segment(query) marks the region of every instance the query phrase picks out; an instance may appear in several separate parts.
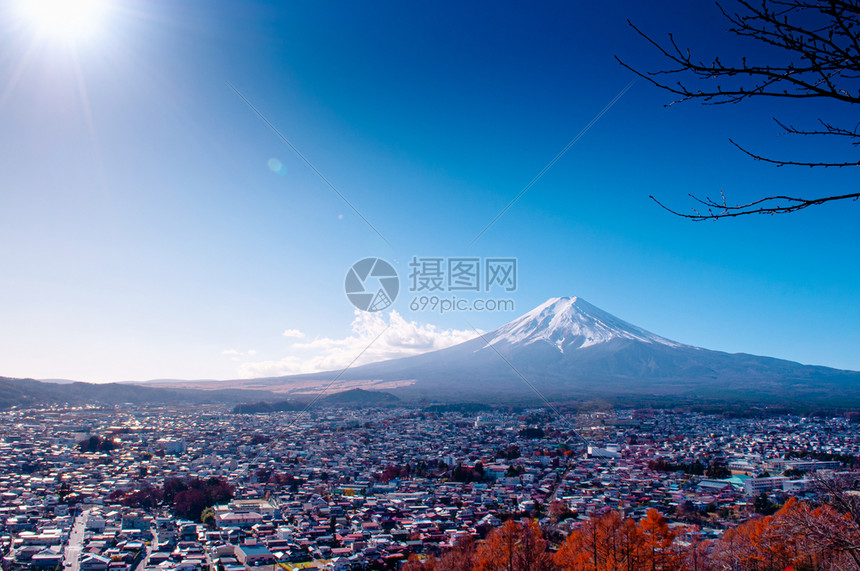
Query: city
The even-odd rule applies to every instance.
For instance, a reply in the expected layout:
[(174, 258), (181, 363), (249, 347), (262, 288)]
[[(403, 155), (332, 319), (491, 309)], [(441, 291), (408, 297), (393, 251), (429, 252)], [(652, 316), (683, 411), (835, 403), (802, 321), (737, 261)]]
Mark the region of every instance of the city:
[(760, 514), (769, 514), (790, 498), (816, 499), (815, 477), (851, 470), (860, 451), (860, 436), (851, 418), (737, 418), (657, 410), (601, 411), (557, 414), (548, 408), (511, 409), (438, 405), (429, 407), (333, 408), (256, 415), (236, 414), (226, 407), (62, 407), (6, 411), (0, 417), (0, 506), (4, 570), (129, 571), (238, 571), (258, 568), (389, 569), (443, 554), (466, 538), (480, 543), (505, 521), (537, 521), (553, 552), (583, 522), (611, 511), (640, 521), (652, 508), (665, 518), (681, 545), (719, 539), (727, 530)]
[(2, 0), (0, 15), (0, 571), (860, 571), (860, 188), (860, 0), (765, 0), (576, 2), (257, 0)]

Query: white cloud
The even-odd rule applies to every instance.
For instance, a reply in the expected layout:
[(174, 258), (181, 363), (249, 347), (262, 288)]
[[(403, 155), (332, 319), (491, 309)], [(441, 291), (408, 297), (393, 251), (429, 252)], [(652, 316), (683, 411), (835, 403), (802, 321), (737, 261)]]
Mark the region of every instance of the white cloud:
[(252, 349), (245, 352), (238, 351), (234, 349), (223, 350), (221, 354), (231, 358), (231, 361), (237, 362), (241, 362), (243, 360), (239, 357), (250, 356), (254, 356), (257, 354), (257, 350)]
[(241, 378), (273, 377), (304, 372), (310, 372), (303, 369), (303, 362), (299, 357), (289, 356), (276, 361), (248, 362), (241, 364), (238, 368), (238, 373)]
[(287, 329), (281, 334), (285, 337), (292, 338), (302, 338), (306, 335), (299, 330), (295, 329)]
[(386, 316), (381, 314), (356, 311), (349, 336), (338, 339), (325, 337), (291, 345), (294, 353), (279, 360), (258, 362), (245, 362), (239, 368), (239, 375), (245, 378), (273, 376), (343, 369), (356, 359), (353, 366), (423, 353), (448, 347), (475, 338), (476, 332), (472, 330), (439, 330), (434, 325), (405, 320), (398, 312), (392, 311)]

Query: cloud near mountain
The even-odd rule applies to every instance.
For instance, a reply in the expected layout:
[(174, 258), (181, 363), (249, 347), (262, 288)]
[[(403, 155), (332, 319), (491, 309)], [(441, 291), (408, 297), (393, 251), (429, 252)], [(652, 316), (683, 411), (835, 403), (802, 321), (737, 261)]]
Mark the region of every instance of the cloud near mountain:
[[(434, 325), (405, 320), (396, 310), (387, 314), (362, 312), (355, 309), (355, 316), (351, 325), (351, 334), (342, 338), (319, 337), (309, 341), (292, 343), (289, 348), (290, 354), (276, 360), (248, 361), (241, 363), (238, 368), (239, 377), (244, 378), (271, 377), (301, 373), (309, 373), (342, 369), (352, 363), (353, 366), (405, 357), (434, 351), (456, 345), (477, 337), (477, 332), (473, 330), (439, 329)], [(296, 334), (287, 337), (299, 338)]]
[[(391, 329), (353, 366), (340, 375), (337, 371), (348, 358), (360, 352), (385, 326), (382, 318), (367, 314), (356, 317), (353, 336), (345, 340), (321, 340), (308, 344), (328, 353), (313, 363), (319, 373), (257, 379), (250, 384), (234, 383), (225, 386), (262, 388), (279, 392), (306, 391), (313, 383), (324, 384), (336, 376), (345, 387), (390, 388), (403, 399), (491, 401), (537, 398), (578, 399), (632, 395), (712, 400), (735, 399), (774, 402), (860, 402), (860, 373), (741, 353), (731, 354), (699, 348), (667, 339), (623, 320), (574, 296), (551, 299), (520, 317), (488, 333), (456, 344), (456, 337), (467, 339), (470, 332), (438, 332), (427, 326), (406, 323), (399, 315), (391, 314)], [(404, 349), (413, 354), (394, 359)], [(431, 351), (433, 344), (451, 345)], [(256, 376), (265, 376), (263, 372), (247, 371)], [(326, 364), (337, 361), (338, 367)]]

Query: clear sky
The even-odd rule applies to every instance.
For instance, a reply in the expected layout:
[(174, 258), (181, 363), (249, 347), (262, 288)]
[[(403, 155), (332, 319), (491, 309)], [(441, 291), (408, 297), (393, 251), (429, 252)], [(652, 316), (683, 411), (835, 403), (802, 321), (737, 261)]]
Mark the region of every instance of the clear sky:
[[(646, 69), (664, 65), (651, 48), (626, 25), (626, 18), (661, 39), (668, 33), (703, 54), (756, 55), (754, 46), (733, 47), (714, 5), (703, 2), (544, 3), (124, 1), (106, 5), (75, 31), (65, 18), (27, 13), (21, 0), (7, 0), (0, 13), (0, 375), (101, 381), (161, 378), (226, 378), (320, 368), (346, 362), (383, 323), (393, 324), (377, 357), (443, 346), (511, 320), (550, 297), (574, 295), (664, 337), (717, 350), (754, 353), (843, 368), (860, 369), (859, 203), (833, 204), (790, 215), (695, 223), (672, 216), (647, 199), (650, 193), (679, 208), (689, 208), (689, 192), (741, 201), (768, 193), (814, 195), (857, 190), (856, 171), (779, 168), (751, 161), (728, 143), (729, 136), (753, 149), (789, 158), (856, 158), (851, 149), (781, 135), (771, 116), (809, 125), (818, 117), (842, 119), (852, 110), (817, 103), (761, 101), (713, 108), (687, 103), (665, 107), (671, 96), (639, 79), (476, 243), (475, 237), (635, 76), (615, 62), (615, 55)], [(406, 276), (412, 256), (516, 257), (519, 277), (513, 312), (412, 312)], [(353, 261), (378, 255), (397, 266), (402, 288), (391, 313), (356, 315), (344, 292), (344, 276)], [(383, 236), (383, 240), (236, 95), (237, 88)]]

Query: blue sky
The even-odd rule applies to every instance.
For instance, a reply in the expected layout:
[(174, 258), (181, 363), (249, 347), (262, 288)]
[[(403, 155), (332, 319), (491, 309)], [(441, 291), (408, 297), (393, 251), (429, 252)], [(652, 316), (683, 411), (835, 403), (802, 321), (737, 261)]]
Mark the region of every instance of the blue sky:
[[(412, 256), (517, 257), (519, 276), (515, 311), (443, 314), (409, 310), (410, 293), (403, 290), (394, 305), (397, 336), (379, 357), (455, 342), (476, 328), (490, 330), (554, 296), (578, 295), (617, 316), (671, 339), (719, 350), (760, 354), (843, 368), (860, 369), (859, 204), (833, 204), (782, 217), (751, 217), (699, 224), (668, 215), (647, 198), (651, 193), (677, 208), (689, 207), (688, 192), (742, 201), (768, 193), (816, 195), (857, 188), (854, 171), (779, 168), (751, 161), (728, 143), (729, 136), (754, 150), (794, 158), (851, 158), (851, 149), (781, 135), (771, 116), (810, 125), (817, 117), (843, 118), (849, 109), (813, 102), (756, 101), (730, 106), (672, 105), (670, 95), (639, 79), (518, 202), (472, 245), (477, 233), (635, 77), (613, 58), (653, 70), (663, 62), (626, 23), (627, 18), (659, 38), (669, 33), (703, 54), (758, 55), (755, 47), (729, 43), (715, 7), (706, 3), (613, 4), (399, 3), (132, 1), (107, 5), (92, 34), (76, 41), (39, 33), (12, 0), (0, 12), (0, 174), (0, 375), (102, 381), (159, 378), (227, 378), (341, 363), (390, 314), (356, 315), (342, 288), (347, 268), (362, 257), (379, 256), (394, 262), (405, 284)], [(383, 242), (227, 85), (233, 85), (386, 237)], [(281, 173), (269, 169), (270, 158), (282, 161)]]

